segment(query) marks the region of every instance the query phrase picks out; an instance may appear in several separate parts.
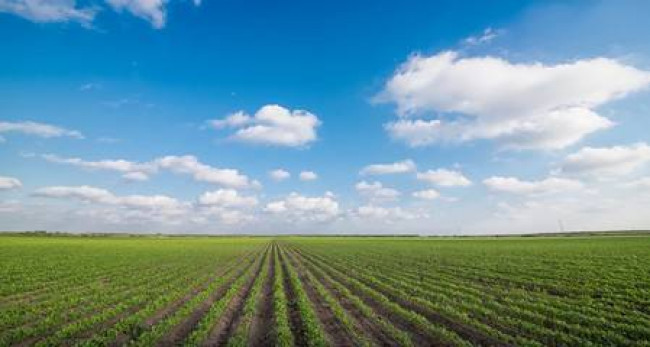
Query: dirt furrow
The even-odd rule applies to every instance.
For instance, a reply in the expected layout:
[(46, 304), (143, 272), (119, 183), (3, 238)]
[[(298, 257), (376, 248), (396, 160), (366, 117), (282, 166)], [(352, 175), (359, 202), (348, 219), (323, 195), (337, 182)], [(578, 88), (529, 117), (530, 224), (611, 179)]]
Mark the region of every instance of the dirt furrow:
[[(103, 321), (99, 321), (94, 324), (92, 328), (79, 332), (68, 338), (66, 342), (62, 342), (63, 344), (68, 345), (82, 341), (91, 338), (96, 332), (105, 330), (110, 328), (116, 324), (121, 320), (135, 313), (144, 308), (148, 304), (145, 302), (140, 302), (128, 307), (122, 312), (118, 313), (114, 316), (110, 317)], [(54, 327), (49, 328), (48, 332), (42, 333), (38, 336), (29, 337), (15, 345), (18, 346), (30, 346), (36, 344), (52, 335), (57, 331), (68, 326), (85, 321), (100, 313), (108, 307), (99, 308), (95, 311), (89, 312), (74, 320), (65, 320), (66, 314), (61, 316), (64, 320), (63, 322)], [(135, 288), (124, 290), (123, 294), (128, 295), (133, 292), (137, 292)], [(27, 327), (34, 324), (24, 325)]]
[(508, 346), (508, 344), (500, 340), (485, 334), (480, 331), (462, 323), (457, 322), (439, 313), (419, 306), (411, 302), (404, 298), (377, 287), (375, 284), (359, 279), (362, 282), (370, 288), (384, 295), (391, 300), (404, 308), (422, 315), (428, 320), (433, 323), (443, 326), (456, 333), (460, 336), (476, 345), (487, 346)]
[[(288, 275), (286, 260), (280, 255), (280, 261), (283, 274), (284, 287), (289, 306), (288, 309), (290, 325), (294, 338), (295, 346), (306, 346), (307, 342), (305, 330), (296, 301), (296, 294)], [(280, 253), (279, 250), (279, 246), (276, 247), (276, 252)]]
[[(390, 346), (399, 346), (399, 343), (383, 332), (382, 329), (364, 315), (354, 304), (351, 300), (344, 295), (329, 281), (321, 277), (315, 275), (315, 277), (325, 288), (341, 305), (355, 322), (357, 322), (357, 326), (363, 331), (364, 335), (370, 338), (373, 345)], [(306, 266), (303, 260), (302, 265)], [(293, 254), (297, 254), (294, 251)]]
[(157, 344), (159, 346), (165, 346), (178, 345), (182, 343), (205, 315), (209, 311), (212, 304), (221, 298), (237, 279), (244, 275), (255, 262), (258, 258), (254, 258), (250, 264), (248, 264), (243, 268), (237, 271), (235, 275), (223, 284), (192, 312), (189, 317), (169, 331)]
[[(207, 281), (200, 285), (193, 288), (190, 292), (161, 309), (156, 312), (144, 321), (142, 328), (137, 331), (145, 331), (149, 329), (165, 318), (171, 315), (183, 306), (187, 302), (206, 288), (214, 281), (218, 278), (226, 275), (235, 269), (239, 264), (236, 262), (229, 265), (219, 271)], [(137, 336), (132, 336), (126, 333), (123, 333), (118, 335), (110, 345), (112, 347), (123, 346), (130, 340)], [(248, 254), (242, 257), (248, 261), (252, 261), (247, 258), (251, 255)]]
[[(249, 340), (249, 346), (272, 346), (274, 342), (272, 338), (273, 324), (273, 280), (275, 276), (275, 264), (273, 256), (273, 251), (269, 256), (270, 267), (264, 285), (255, 315), (251, 324)], [(275, 244), (273, 247), (275, 251)]]
[(354, 345), (354, 339), (349, 335), (330, 309), (328, 305), (316, 290), (306, 274), (304, 268), (295, 263), (291, 257), (286, 256), (289, 266), (293, 266), (296, 271), (306, 293), (313, 306), (318, 318), (322, 325), (327, 338), (330, 344), (336, 346), (349, 346)]
[[(443, 346), (448, 345), (443, 342), (433, 338), (423, 332), (416, 326), (402, 317), (393, 314), (379, 302), (371, 297), (368, 296), (356, 288), (349, 285), (345, 278), (329, 269), (319, 266), (317, 267), (326, 273), (339, 283), (347, 288), (353, 293), (359, 297), (378, 315), (382, 316), (390, 322), (396, 327), (401, 330), (409, 332), (415, 345), (420, 346)], [(295, 251), (304, 259), (305, 259), (304, 255), (299, 250)], [(312, 260), (312, 264), (317, 265)]]
[(207, 339), (203, 342), (203, 346), (221, 346), (226, 344), (230, 337), (237, 327), (240, 321), (243, 308), (246, 301), (249, 295), (256, 278), (257, 278), (268, 260), (269, 254), (268, 250), (262, 261), (256, 270), (254, 275), (249, 278), (238, 293), (232, 298), (218, 322), (212, 330)]

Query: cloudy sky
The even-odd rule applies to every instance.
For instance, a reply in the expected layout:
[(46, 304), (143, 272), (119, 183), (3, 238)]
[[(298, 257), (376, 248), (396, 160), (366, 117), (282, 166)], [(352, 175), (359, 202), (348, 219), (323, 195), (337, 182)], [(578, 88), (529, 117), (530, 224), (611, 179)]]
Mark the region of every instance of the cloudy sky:
[(650, 1), (504, 1), (466, 4), (461, 1), (341, 1), (155, 0), (0, 0), (0, 230), (51, 230), (107, 232), (232, 233), (392, 233), (451, 234), (514, 233), (650, 228), (650, 41)]

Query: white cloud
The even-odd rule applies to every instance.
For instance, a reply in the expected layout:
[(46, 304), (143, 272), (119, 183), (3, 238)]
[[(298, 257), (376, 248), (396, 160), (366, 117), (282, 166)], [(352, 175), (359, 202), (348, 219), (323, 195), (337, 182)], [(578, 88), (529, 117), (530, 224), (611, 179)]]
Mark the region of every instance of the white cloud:
[(416, 167), (415, 163), (411, 159), (401, 161), (392, 163), (380, 164), (372, 164), (365, 167), (360, 171), (360, 175), (376, 175), (395, 174), (406, 173), (415, 171)]
[(402, 65), (387, 83), (382, 93), (377, 97), (378, 101), (396, 103), (399, 116), (413, 117), (432, 112), (440, 115), (440, 119), (430, 120), (412, 120), (402, 119), (384, 126), (393, 138), (407, 142), (410, 146), (421, 146), (444, 142), (462, 142), (480, 139), (491, 139), (501, 141), (506, 147), (518, 149), (551, 149), (562, 148), (577, 142), (592, 132), (610, 127), (614, 123), (592, 111), (597, 107), (642, 89), (650, 83), (650, 73), (623, 64), (611, 59), (601, 58), (580, 60), (570, 63), (554, 65), (513, 63), (497, 57), (460, 57), (457, 52), (447, 51), (431, 56), (414, 55)]
[(340, 214), (339, 205), (332, 193), (326, 193), (322, 196), (312, 197), (308, 197), (294, 192), (283, 199), (269, 202), (264, 209), (268, 213), (285, 216), (291, 220), (303, 222), (324, 222), (333, 220)]
[(251, 207), (256, 206), (258, 202), (257, 198), (250, 196), (243, 196), (239, 194), (239, 192), (233, 189), (219, 189), (217, 190), (203, 193), (198, 200), (199, 204), (203, 205), (216, 206), (228, 208)]
[(20, 180), (16, 178), (12, 177), (0, 176), (0, 190), (9, 190), (18, 188), (22, 187), (22, 184)]
[(413, 197), (425, 200), (434, 200), (440, 197), (440, 193), (437, 191), (433, 189), (426, 189), (428, 190), (424, 190), (413, 192), (412, 195)]
[(269, 175), (273, 180), (278, 182), (290, 178), (291, 174), (287, 171), (283, 169), (276, 169), (269, 172)]
[(376, 202), (393, 201), (399, 198), (400, 192), (394, 189), (390, 188), (384, 187), (381, 182), (375, 181), (371, 183), (364, 181), (356, 183), (355, 188), (358, 193), (367, 198), (371, 201)]
[(143, 162), (139, 163), (121, 159), (111, 159), (95, 161), (90, 161), (79, 158), (65, 158), (50, 154), (41, 156), (46, 160), (51, 162), (71, 165), (91, 170), (102, 170), (113, 171), (122, 173), (122, 177), (128, 180), (137, 181), (142, 181), (146, 180), (153, 174), (162, 169), (178, 174), (188, 174), (192, 176), (195, 181), (206, 182), (234, 188), (260, 188), (260, 183), (249, 178), (235, 169), (228, 169), (216, 168), (200, 162), (194, 155), (174, 156), (166, 156), (158, 158), (148, 162)]
[(156, 171), (156, 167), (150, 163), (138, 163), (121, 159), (112, 160), (87, 161), (80, 158), (64, 158), (51, 154), (46, 154), (41, 157), (50, 162), (71, 165), (91, 170), (99, 170), (114, 171), (122, 173), (124, 179), (135, 181), (144, 181), (148, 179), (150, 174)]
[(315, 172), (311, 171), (301, 171), (299, 175), (299, 179), (302, 181), (312, 181), (317, 179), (318, 177), (318, 176)]
[(153, 222), (169, 225), (177, 225), (185, 223), (197, 217), (201, 211), (196, 210), (191, 203), (181, 201), (165, 195), (134, 195), (118, 196), (105, 189), (85, 185), (83, 186), (56, 186), (46, 187), (36, 190), (33, 196), (60, 199), (70, 199), (84, 202), (93, 206), (76, 209), (75, 213), (114, 224)]
[(188, 174), (192, 176), (195, 181), (206, 182), (234, 188), (257, 188), (262, 187), (260, 183), (254, 180), (250, 180), (246, 175), (240, 173), (235, 169), (224, 169), (212, 167), (199, 161), (196, 157), (191, 155), (179, 156), (168, 156), (157, 158), (151, 161), (139, 163), (120, 159), (113, 159), (94, 161), (89, 161), (78, 158), (65, 158), (50, 154), (41, 156), (46, 160), (51, 162), (71, 165), (90, 170), (103, 170), (121, 172), (123, 178), (132, 181), (143, 181), (148, 180), (151, 175), (162, 169), (168, 170), (177, 174)]
[(240, 224), (253, 221), (256, 218), (248, 212), (216, 206), (204, 206), (199, 211), (198, 215), (192, 219), (200, 224), (209, 224), (211, 219), (215, 218), (222, 223), (227, 225)]
[(262, 107), (256, 112), (254, 116), (250, 116), (242, 112), (238, 112), (229, 116), (222, 120), (213, 120), (208, 122), (213, 126), (218, 128), (229, 127), (238, 128), (231, 137), (235, 140), (250, 143), (280, 146), (297, 147), (305, 146), (317, 139), (316, 129), (321, 123), (316, 115), (302, 110), (296, 110), (292, 111), (279, 105), (267, 105)]
[(582, 182), (576, 180), (564, 178), (552, 177), (537, 181), (524, 181), (514, 177), (508, 177), (494, 176), (482, 181), (492, 191), (524, 195), (550, 194), (576, 191), (584, 188)]
[(80, 211), (94, 218), (108, 220), (112, 223), (119, 224), (146, 221), (153, 221), (161, 223), (177, 225), (191, 223), (206, 224), (215, 219), (225, 224), (235, 224), (250, 221), (253, 217), (237, 208), (249, 208), (257, 205), (257, 200), (253, 197), (240, 196), (235, 190), (219, 190), (212, 192), (207, 192), (200, 196), (196, 205), (163, 195), (136, 195), (118, 196), (105, 189), (88, 186), (55, 186), (38, 189), (33, 195), (41, 197), (65, 199), (73, 199), (110, 208), (108, 209), (84, 209)]
[(649, 189), (650, 187), (650, 177), (642, 177), (626, 184), (625, 185), (626, 187), (631, 188), (638, 188)]
[(395, 122), (388, 123), (384, 125), (385, 129), (393, 139), (407, 143), (409, 146), (416, 147), (424, 146), (432, 144), (438, 141), (438, 133), (441, 126), (441, 121), (437, 120), (399, 120)]
[(208, 125), (215, 129), (230, 128), (235, 128), (250, 124), (252, 122), (253, 118), (242, 111), (238, 111), (230, 115), (223, 119), (208, 120)]
[(0, 121), (0, 133), (16, 132), (28, 135), (32, 135), (44, 138), (63, 137), (70, 137), (80, 139), (84, 138), (82, 134), (75, 130), (71, 130), (49, 124), (28, 121), (16, 122), (10, 122)]
[(416, 176), (418, 180), (424, 181), (438, 186), (449, 187), (460, 187), (469, 186), (473, 183), (459, 171), (450, 170), (444, 169), (438, 169), (436, 170), (429, 170), (425, 172), (418, 172)]
[(112, 193), (107, 190), (90, 186), (53, 186), (39, 189), (33, 194), (37, 196), (53, 198), (72, 198), (88, 202), (111, 204), (117, 203), (117, 198)]
[(260, 184), (255, 181), (251, 181), (247, 176), (240, 173), (235, 169), (222, 169), (209, 166), (198, 161), (197, 157), (190, 155), (183, 156), (166, 156), (155, 160), (154, 162), (159, 168), (166, 169), (178, 174), (188, 174), (198, 181), (218, 184), (227, 187), (238, 188), (255, 187)]
[(77, 7), (76, 0), (0, 0), (0, 12), (11, 13), (34, 22), (46, 23), (71, 21), (78, 22), (85, 26), (89, 26), (92, 22), (98, 10), (92, 7)]
[(146, 196), (142, 195), (128, 195), (130, 196), (118, 197), (117, 200), (118, 204), (121, 205), (132, 208), (157, 209), (171, 209), (180, 208), (182, 205), (182, 203), (175, 199), (167, 196), (161, 195)]
[[(96, 15), (99, 11), (99, 7), (95, 6), (77, 7), (77, 0), (0, 0), (0, 12), (5, 12), (14, 14), (32, 21), (44, 23), (76, 21), (87, 27), (91, 27)], [(149, 22), (154, 28), (159, 29), (165, 27), (166, 17), (166, 7), (170, 0), (104, 0), (110, 7), (117, 12), (128, 12), (133, 15)], [(194, 6), (199, 6), (201, 2), (200, 0), (193, 0)]]
[(392, 223), (398, 220), (411, 220), (429, 217), (428, 215), (420, 213), (415, 213), (404, 209), (400, 207), (385, 207), (370, 205), (364, 205), (358, 207), (352, 211), (352, 215), (364, 219), (369, 219), (380, 220), (387, 223)]
[(115, 10), (119, 12), (126, 10), (135, 16), (149, 21), (153, 27), (159, 29), (164, 27), (166, 19), (166, 11), (165, 6), (168, 0), (106, 0), (107, 3)]
[(488, 27), (482, 32), (480, 36), (471, 36), (462, 41), (467, 45), (474, 46), (484, 44), (489, 42), (493, 40), (500, 35), (501, 35), (502, 31), (498, 30)]
[(147, 181), (149, 178), (148, 174), (147, 174), (143, 172), (129, 172), (122, 175), (123, 178), (129, 181)]
[(588, 147), (584, 147), (577, 152), (569, 155), (563, 161), (560, 171), (567, 174), (581, 174), (607, 176), (625, 175), (630, 173), (644, 165), (650, 162), (650, 146), (645, 143), (638, 143), (628, 146), (617, 146), (600, 148)]

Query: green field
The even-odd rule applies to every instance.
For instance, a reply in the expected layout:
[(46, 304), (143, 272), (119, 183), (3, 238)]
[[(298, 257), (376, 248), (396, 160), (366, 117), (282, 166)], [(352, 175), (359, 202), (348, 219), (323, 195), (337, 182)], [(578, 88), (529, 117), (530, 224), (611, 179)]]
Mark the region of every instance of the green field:
[(473, 238), (363, 237), (146, 237), (0, 236), (0, 345), (234, 345), (557, 345), (650, 345), (650, 235), (625, 236)]

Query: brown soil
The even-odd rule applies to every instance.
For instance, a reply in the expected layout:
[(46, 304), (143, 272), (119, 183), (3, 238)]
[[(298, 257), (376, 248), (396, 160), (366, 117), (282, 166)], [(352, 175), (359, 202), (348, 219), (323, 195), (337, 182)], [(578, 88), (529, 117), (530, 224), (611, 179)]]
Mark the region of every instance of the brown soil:
[[(157, 311), (144, 322), (143, 330), (147, 330), (162, 320), (166, 317), (171, 315), (179, 309), (184, 304), (206, 288), (217, 278), (226, 275), (235, 269), (238, 264), (234, 263), (229, 265), (217, 272), (217, 273), (204, 283), (193, 288), (189, 293)], [(109, 345), (113, 347), (122, 346), (135, 337), (125, 333), (122, 333), (116, 337), (116, 339)], [(247, 254), (244, 258), (248, 256)]]
[(337, 346), (350, 346), (354, 345), (354, 339), (346, 331), (344, 326), (338, 320), (322, 297), (318, 293), (309, 279), (304, 270), (304, 268), (297, 266), (296, 262), (287, 255), (286, 259), (294, 268), (303, 285), (304, 290), (313, 306), (316, 314), (324, 329), (324, 331), (330, 345)]
[(389, 311), (379, 302), (370, 297), (366, 296), (355, 288), (346, 285), (346, 279), (334, 273), (329, 269), (318, 267), (327, 274), (342, 285), (346, 286), (350, 291), (359, 297), (378, 315), (382, 316), (396, 327), (401, 330), (409, 332), (414, 344), (418, 346), (442, 346), (449, 345), (442, 341), (441, 341), (423, 332), (411, 323), (403, 318), (393, 314)]
[(239, 292), (231, 299), (219, 320), (219, 321), (212, 330), (203, 344), (205, 346), (218, 346), (225, 345), (238, 326), (242, 316), (242, 311), (251, 289), (256, 279), (260, 274), (262, 268), (265, 264), (269, 255), (268, 250), (263, 260), (255, 271), (254, 275), (249, 278)]
[(356, 307), (354, 303), (334, 287), (330, 281), (323, 278), (316, 277), (329, 293), (337, 300), (350, 316), (357, 324), (358, 328), (362, 331), (364, 335), (368, 337), (373, 345), (388, 346), (399, 346), (399, 343), (383, 332), (382, 329), (367, 317)]
[(407, 309), (417, 313), (423, 316), (433, 323), (439, 325), (443, 326), (456, 333), (460, 336), (476, 345), (487, 346), (508, 346), (507, 343), (499, 340), (483, 333), (471, 327), (455, 321), (439, 313), (413, 303), (402, 297), (393, 294), (379, 288), (375, 285), (362, 279), (357, 279), (374, 290), (384, 295), (392, 301)]
[(209, 310), (213, 303), (220, 299), (238, 278), (244, 275), (247, 270), (253, 265), (257, 258), (254, 258), (251, 263), (238, 270), (234, 276), (233, 276), (223, 284), (192, 312), (187, 319), (170, 330), (157, 344), (159, 346), (170, 346), (180, 344), (187, 337)]
[[(295, 291), (290, 282), (287, 270), (287, 266), (284, 257), (280, 257), (281, 266), (283, 270), (283, 277), (285, 293), (288, 303), (288, 314), (291, 328), (294, 339), (295, 346), (306, 346), (307, 344), (306, 336), (304, 326), (295, 300), (296, 296)], [(275, 251), (278, 252), (277, 246)]]
[(272, 334), (273, 330), (273, 324), (274, 320), (273, 315), (273, 281), (275, 274), (275, 263), (273, 260), (273, 254), (272, 251), (269, 255), (270, 259), (270, 265), (267, 277), (263, 286), (256, 313), (251, 324), (249, 340), (249, 346), (272, 346), (274, 343)]

